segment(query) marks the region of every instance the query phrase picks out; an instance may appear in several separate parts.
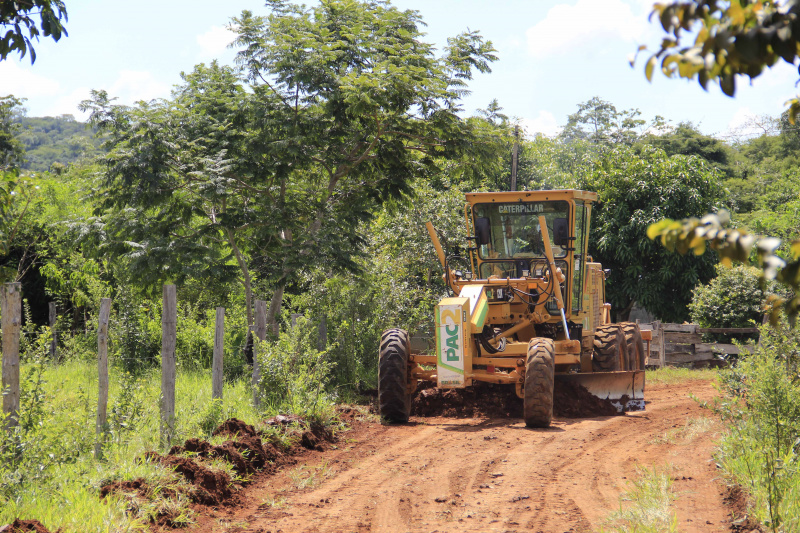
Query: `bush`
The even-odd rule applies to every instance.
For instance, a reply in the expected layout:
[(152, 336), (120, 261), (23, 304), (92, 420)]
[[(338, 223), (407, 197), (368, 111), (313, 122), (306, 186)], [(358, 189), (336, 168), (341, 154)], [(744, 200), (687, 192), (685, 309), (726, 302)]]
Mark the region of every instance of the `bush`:
[(718, 459), (730, 478), (745, 488), (752, 498), (755, 516), (775, 532), (800, 531), (800, 382), (797, 378), (800, 370), (800, 332), (791, 330), (785, 323), (776, 328), (762, 326), (760, 341), (754, 352), (743, 357), (736, 368), (723, 373), (722, 386), (725, 397), (718, 410), (730, 430), (721, 443)]
[[(717, 276), (706, 285), (699, 285), (694, 289), (692, 301), (689, 305), (692, 321), (703, 328), (743, 328), (761, 324), (766, 296), (759, 283), (759, 269), (742, 265), (729, 268), (717, 264)], [(744, 341), (756, 339), (757, 334), (731, 335), (712, 334), (708, 336), (710, 340), (718, 342), (729, 342), (733, 339)]]
[(309, 321), (301, 317), (297, 320), (297, 325), (281, 333), (276, 341), (265, 341), (257, 344), (256, 350), (261, 366), (261, 378), (258, 384), (258, 390), (264, 405), (268, 410), (299, 415), (316, 422), (327, 424), (334, 415), (333, 397), (325, 389), (332, 376), (334, 365), (329, 359), (327, 350), (321, 351), (317, 349), (317, 328)]

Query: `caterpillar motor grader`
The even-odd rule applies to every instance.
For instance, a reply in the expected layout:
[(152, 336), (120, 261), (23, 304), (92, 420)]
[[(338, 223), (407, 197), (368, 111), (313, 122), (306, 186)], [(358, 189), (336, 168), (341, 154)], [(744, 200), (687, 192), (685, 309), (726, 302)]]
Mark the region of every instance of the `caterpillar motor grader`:
[(407, 422), (413, 393), (421, 380), (434, 381), (439, 388), (464, 388), (478, 381), (512, 385), (523, 402), (525, 424), (530, 427), (549, 427), (554, 404), (554, 379), (575, 380), (596, 396), (612, 402), (619, 411), (644, 410), (644, 340), (650, 340), (650, 332), (642, 332), (635, 323), (610, 323), (610, 304), (604, 303), (605, 274), (600, 264), (586, 254), (592, 203), (597, 200), (597, 193), (573, 190), (466, 193), (467, 256), (446, 256), (432, 224), (426, 225), (444, 272), (444, 281), (454, 295), (441, 300), (435, 309), (435, 353), (412, 353), (408, 332), (397, 328), (384, 331), (380, 342), (378, 399), (380, 415), (388, 421)]

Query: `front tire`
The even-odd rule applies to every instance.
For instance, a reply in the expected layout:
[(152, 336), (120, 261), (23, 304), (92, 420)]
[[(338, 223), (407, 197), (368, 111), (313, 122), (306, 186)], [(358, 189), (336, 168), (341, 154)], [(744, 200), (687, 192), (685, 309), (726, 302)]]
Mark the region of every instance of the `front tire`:
[(408, 333), (404, 330), (395, 328), (384, 331), (381, 340), (379, 358), (379, 368), (378, 399), (380, 416), (387, 421), (398, 423), (407, 422), (409, 417), (411, 401), (408, 384), (408, 365), (410, 349), (410, 343)]
[(599, 326), (595, 333), (592, 367), (593, 372), (604, 372), (619, 371), (621, 368), (621, 361), (626, 355), (625, 335), (619, 326), (615, 324)]
[(527, 427), (549, 427), (552, 419), (554, 396), (554, 376), (555, 372), (554, 359), (554, 345), (553, 340), (545, 338), (534, 338), (529, 341), (524, 384), (524, 419)]

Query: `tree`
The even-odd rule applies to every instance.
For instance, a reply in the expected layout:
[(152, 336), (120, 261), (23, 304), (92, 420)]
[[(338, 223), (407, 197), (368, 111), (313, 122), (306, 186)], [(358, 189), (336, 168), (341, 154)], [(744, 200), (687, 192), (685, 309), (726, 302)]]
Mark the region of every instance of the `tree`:
[(602, 154), (589, 174), (582, 178), (582, 187), (598, 192), (599, 200), (592, 210), (592, 224), (590, 238), (590, 252), (594, 259), (610, 270), (606, 283), (606, 294), (619, 320), (625, 320), (635, 301), (663, 320), (680, 322), (688, 318), (687, 304), (691, 301), (692, 289), (700, 282), (705, 282), (713, 277), (715, 260), (712, 256), (684, 257), (668, 253), (645, 237), (648, 226), (671, 213), (681, 216), (696, 216), (709, 211), (720, 194), (716, 173), (707, 162), (697, 157), (675, 156), (669, 157), (661, 150), (645, 146), (639, 152), (627, 147), (617, 147)]
[[(741, 0), (726, 2), (711, 0), (690, 0), (655, 4), (650, 18), (657, 17), (667, 35), (663, 38), (659, 50), (650, 56), (645, 65), (645, 76), (651, 81), (655, 67), (660, 63), (661, 71), (668, 77), (695, 79), (706, 90), (709, 81), (717, 81), (725, 95), (734, 96), (737, 76), (746, 76), (751, 79), (761, 75), (765, 67), (772, 67), (781, 59), (794, 66), (800, 47), (800, 4), (794, 0)], [(800, 100), (794, 98), (788, 101), (791, 123), (800, 110)], [(683, 31), (687, 33), (692, 43), (682, 47)], [(641, 45), (639, 52), (647, 47)]]
[(24, 99), (17, 98), (12, 95), (0, 97), (0, 171), (18, 168), (23, 162), (25, 151), (24, 145), (19, 138), (21, 131), (21, 127), (19, 123), (19, 119), (24, 113), (24, 109), (22, 106)]
[(695, 255), (702, 256), (709, 247), (719, 255), (723, 265), (731, 267), (734, 261), (748, 262), (754, 252), (760, 271), (759, 275), (763, 283), (773, 279), (792, 292), (786, 297), (774, 296), (768, 300), (768, 311), (773, 325), (778, 323), (782, 313), (786, 314), (791, 325), (794, 326), (800, 310), (800, 238), (785, 244), (783, 254), (787, 259), (780, 257), (777, 253), (783, 242), (775, 237), (765, 237), (752, 234), (745, 230), (727, 227), (730, 222), (730, 214), (724, 211), (719, 214), (709, 214), (700, 219), (692, 217), (679, 220), (665, 219), (652, 223), (647, 229), (647, 236), (653, 240), (659, 239), (660, 243), (668, 250), (685, 255), (690, 251)]
[(442, 57), (435, 57), (431, 46), (421, 41), (420, 16), (414, 11), (400, 11), (384, 3), (326, 0), (311, 9), (286, 2), (270, 2), (271, 13), (264, 18), (247, 11), (233, 20), (237, 33), (238, 59), (248, 78), (240, 81), (232, 70), (217, 65), (197, 67), (176, 90), (171, 101), (140, 103), (134, 109), (114, 105), (105, 93), (98, 93), (84, 107), (92, 110), (92, 123), (111, 134), (112, 151), (105, 159), (106, 228), (109, 239), (139, 267), (133, 271), (162, 278), (211, 269), (215, 275), (230, 275), (233, 260), (246, 291), (248, 314), (251, 310), (253, 273), (273, 292), (267, 316), (275, 331), (285, 291), (309, 265), (324, 264), (335, 270), (358, 271), (357, 258), (363, 239), (359, 227), (385, 199), (407, 194), (411, 177), (436, 168), (437, 161), (459, 155), (472, 148), (472, 127), (458, 116), (458, 102), (474, 69), (487, 72), (495, 50), (474, 31), (452, 38)]
[[(31, 63), (35, 62), (36, 54), (30, 39), (34, 39), (38, 42), (40, 33), (46, 37), (52, 37), (55, 41), (59, 41), (62, 35), (67, 36), (67, 31), (62, 22), (67, 22), (69, 18), (63, 0), (36, 0), (14, 1), (3, 0), (0, 4), (0, 33), (6, 33), (0, 37), (0, 60), (5, 60), (11, 52), (18, 51), (21, 59), (29, 51)], [(37, 16), (39, 20), (38, 28), (36, 20)]]
[(730, 165), (732, 157), (731, 149), (721, 141), (712, 137), (702, 134), (695, 125), (690, 122), (681, 122), (669, 132), (659, 135), (648, 134), (641, 141), (650, 144), (665, 151), (669, 156), (678, 154), (687, 156), (694, 155), (701, 157), (716, 167), (726, 176), (733, 175)]
[(640, 114), (639, 110), (633, 109), (625, 111), (618, 111), (612, 103), (595, 96), (589, 100), (578, 105), (578, 111), (570, 116), (559, 137), (568, 142), (575, 140), (586, 140), (598, 145), (604, 145), (620, 143), (630, 144), (639, 136), (635, 129), (644, 124), (644, 120), (637, 118)]
[[(740, 265), (730, 269), (717, 264), (715, 277), (706, 285), (699, 285), (694, 289), (692, 302), (689, 304), (692, 322), (704, 328), (745, 328), (760, 325), (762, 321), (764, 306), (768, 293), (760, 286), (758, 272), (756, 268)], [(715, 334), (710, 337), (716, 342), (731, 342), (734, 338), (740, 341), (756, 339), (758, 335), (750, 334), (733, 337), (729, 334)]]

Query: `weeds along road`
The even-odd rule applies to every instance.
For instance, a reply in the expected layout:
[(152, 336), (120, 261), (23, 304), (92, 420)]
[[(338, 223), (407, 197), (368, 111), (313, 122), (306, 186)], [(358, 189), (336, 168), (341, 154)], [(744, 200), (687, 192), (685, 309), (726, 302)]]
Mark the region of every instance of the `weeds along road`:
[(639, 467), (668, 468), (672, 478), (679, 532), (729, 531), (729, 520), (712, 455), (714, 434), (721, 429), (711, 413), (688, 396), (709, 402), (716, 394), (711, 384), (702, 380), (647, 387), (647, 411), (623, 416), (582, 419), (556, 419), (549, 430), (529, 430), (518, 419), (413, 418), (409, 425), (389, 426), (367, 421), (341, 437), (337, 449), (309, 454), (276, 475), (257, 481), (246, 490), (243, 506), (231, 511), (222, 510), (201, 516), (194, 529), (206, 531), (289, 532), (448, 532), (469, 531), (592, 532), (607, 529), (609, 515), (620, 508), (620, 495), (629, 490)]

